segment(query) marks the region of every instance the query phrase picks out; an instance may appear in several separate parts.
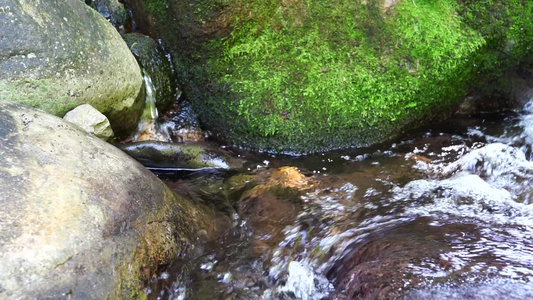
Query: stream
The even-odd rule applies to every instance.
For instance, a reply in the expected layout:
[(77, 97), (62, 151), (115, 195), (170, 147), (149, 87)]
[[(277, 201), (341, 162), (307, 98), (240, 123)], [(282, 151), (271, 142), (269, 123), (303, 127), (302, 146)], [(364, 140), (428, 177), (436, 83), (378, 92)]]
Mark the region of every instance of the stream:
[[(173, 188), (187, 187), (198, 194), (228, 220), (227, 230), (220, 239), (205, 243), (195, 256), (181, 258), (153, 281), (147, 292), (149, 299), (395, 299), (533, 299), (533, 198), (533, 104), (529, 104), (522, 111), (451, 119), (443, 123), (417, 130), (397, 140), (368, 148), (343, 150), (300, 157), (289, 157), (239, 152), (249, 163), (240, 173), (192, 174), (178, 178), (161, 176)], [(228, 181), (239, 176), (267, 178), (278, 171), (294, 174), (298, 180), (291, 192), (252, 194), (242, 199), (243, 193), (219, 193)], [(250, 191), (252, 186), (242, 189)]]

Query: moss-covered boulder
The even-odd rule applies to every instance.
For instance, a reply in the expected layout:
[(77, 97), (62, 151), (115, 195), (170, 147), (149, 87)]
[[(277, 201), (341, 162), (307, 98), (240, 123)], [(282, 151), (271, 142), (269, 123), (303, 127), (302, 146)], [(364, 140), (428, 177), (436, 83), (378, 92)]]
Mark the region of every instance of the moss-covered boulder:
[(85, 3), (89, 5), (98, 12), (120, 31), (123, 31), (129, 22), (131, 22), (131, 16), (127, 11), (122, 3), (117, 0), (85, 0)]
[(71, 109), (82, 104), (88, 103), (107, 116), (111, 122), (114, 131), (118, 134), (134, 129), (145, 100), (138, 96), (142, 87), (142, 78), (139, 66), (127, 46), (114, 27), (94, 10), (79, 0), (51, 1), (39, 1), (5, 0), (0, 3), (0, 91), (0, 99), (40, 108), (52, 114), (62, 116)]
[(171, 62), (162, 48), (151, 37), (137, 33), (123, 34), (123, 38), (143, 69), (143, 72), (151, 78), (155, 94), (156, 101), (156, 105), (159, 111), (164, 111), (168, 106), (177, 101), (180, 92), (177, 87), (177, 82)]
[(0, 101), (0, 187), (0, 299), (61, 299), (71, 297), (75, 299), (131, 299), (142, 295), (143, 289), (156, 271), (187, 251), (196, 241), (199, 233), (212, 232), (212, 215), (199, 205), (174, 193), (155, 176), (120, 150), (67, 122), (38, 110), (17, 104)]
[(127, 0), (141, 29), (151, 35), (162, 39), (172, 51), (184, 92), (195, 106), (203, 123), (222, 138), (236, 145), (276, 151), (309, 152), (378, 142), (436, 118), (444, 118), (454, 111), (470, 89), (475, 86), (487, 93), (497, 90), (503, 72), (524, 60), (530, 60), (533, 40), (533, 2), (527, 0), (489, 1), (449, 0), (399, 0), (395, 1), (363, 0), (286, 0), (264, 1), (229, 0), (196, 1), (188, 0)]

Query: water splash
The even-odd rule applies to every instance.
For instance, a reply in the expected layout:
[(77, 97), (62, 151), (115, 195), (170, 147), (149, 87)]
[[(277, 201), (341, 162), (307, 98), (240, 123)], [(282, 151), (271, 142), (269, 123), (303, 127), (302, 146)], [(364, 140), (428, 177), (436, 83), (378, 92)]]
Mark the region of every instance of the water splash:
[(280, 292), (293, 294), (297, 299), (306, 300), (320, 300), (324, 297), (328, 296), (329, 292), (333, 290), (332, 284), (323, 276), (316, 274), (312, 267), (305, 262), (293, 261), (288, 264), (288, 277), (286, 283), (277, 290)]
[[(149, 75), (146, 72), (143, 79), (146, 92), (145, 105), (136, 132), (132, 138), (132, 142), (142, 141), (179, 142), (196, 142), (204, 140), (204, 135), (200, 128), (199, 122), (196, 115), (192, 109), (191, 105), (186, 101), (181, 101), (179, 105), (175, 104), (160, 117), (156, 105), (155, 89)], [(181, 93), (177, 95), (177, 99), (181, 98)]]
[[(328, 274), (328, 278), (336, 280), (337, 269), (332, 273), (331, 265), (342, 269), (345, 261), (349, 261), (355, 255), (376, 255), (353, 249), (365, 249), (365, 244), (379, 243), (379, 239), (387, 238), (387, 232), (404, 231), (413, 220), (430, 220), (420, 227), (443, 236), (433, 237), (447, 247), (437, 248), (425, 258), (409, 259), (412, 263), (403, 271), (417, 279), (405, 279), (405, 287), (430, 286), (433, 282), (461, 278), (477, 282), (486, 276), (505, 278), (527, 282), (533, 281), (533, 246), (529, 241), (533, 231), (533, 206), (527, 205), (533, 201), (533, 164), (525, 154), (533, 141), (533, 104), (527, 114), (519, 116), (511, 125), (517, 128), (506, 130), (499, 136), (487, 136), (480, 126), (466, 133), (477, 138), (486, 136), (487, 143), (471, 142), (460, 136), (451, 137), (457, 144), (444, 147), (437, 151), (428, 144), (417, 147), (405, 155), (406, 161), (416, 157), (417, 161), (413, 167), (429, 178), (412, 180), (403, 185), (393, 181), (386, 182), (391, 188), (377, 193), (374, 187), (369, 188), (354, 202), (356, 187), (350, 183), (345, 183), (341, 188), (317, 190), (302, 197), (303, 202), (308, 203), (295, 223), (285, 229), (285, 239), (275, 252), (270, 270), (270, 276), (281, 282), (286, 282), (282, 290), (291, 290), (297, 299), (306, 299), (309, 290), (319, 290), (317, 284), (309, 284), (314, 277)], [(465, 222), (476, 226), (463, 231), (469, 238), (458, 236), (449, 228)], [(300, 270), (297, 276), (300, 283), (287, 286), (291, 278), (290, 267)], [(357, 221), (359, 215), (366, 215), (363, 221)], [(343, 271), (347, 274), (360, 274), (355, 271)], [(327, 253), (327, 258), (322, 257), (316, 252)], [(436, 159), (423, 159), (425, 155)], [(426, 245), (422, 237), (421, 246)]]

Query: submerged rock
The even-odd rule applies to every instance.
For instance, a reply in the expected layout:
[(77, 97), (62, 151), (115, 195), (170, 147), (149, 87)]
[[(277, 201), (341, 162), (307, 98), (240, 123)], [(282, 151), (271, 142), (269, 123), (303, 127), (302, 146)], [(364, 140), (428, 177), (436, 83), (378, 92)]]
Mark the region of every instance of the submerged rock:
[[(301, 202), (299, 198), (304, 192), (312, 188), (315, 183), (304, 176), (297, 168), (285, 166), (271, 172), (259, 173), (255, 179), (259, 181), (263, 175), (269, 175), (269, 177), (249, 190), (244, 191), (238, 204), (240, 214), (249, 217), (250, 224), (254, 227), (252, 248), (254, 254), (259, 255), (268, 253), (277, 246), (282, 239), (283, 234), (282, 229), (294, 221), (300, 207)], [(270, 238), (264, 239), (265, 235)]]
[(221, 150), (200, 145), (184, 144), (162, 142), (150, 141), (121, 144), (116, 144), (116, 146), (132, 157), (148, 167), (157, 168), (186, 169), (216, 168), (227, 169), (241, 167), (242, 161), (232, 158)]
[(108, 119), (101, 113), (89, 104), (83, 104), (68, 112), (63, 118), (64, 120), (75, 124), (79, 126), (84, 130), (95, 135), (97, 137), (105, 141), (107, 141), (112, 138), (114, 134)]
[(139, 96), (143, 84), (140, 69), (132, 54), (114, 27), (94, 10), (79, 0), (29, 2), (18, 0), (5, 0), (2, 5), (0, 42), (0, 99), (19, 103), (39, 108), (58, 116), (62, 116), (68, 111), (79, 105), (88, 103), (108, 117), (116, 134), (122, 135), (127, 131), (134, 129), (143, 105), (143, 98)]
[(138, 163), (116, 148), (58, 118), (32, 108), (7, 102), (0, 102), (0, 184), (2, 191), (0, 198), (0, 299), (56, 299), (68, 296), (78, 299), (137, 298), (154, 273), (162, 266), (167, 265), (179, 255), (186, 253), (196, 240), (198, 232), (212, 232), (210, 213), (171, 191), (157, 178)]
[[(328, 279), (332, 281), (336, 287), (340, 291), (349, 299), (394, 299), (402, 295), (405, 289), (424, 286), (424, 279), (412, 274), (412, 265), (423, 258), (437, 261), (440, 268), (447, 268), (446, 262), (438, 256), (451, 248), (445, 242), (446, 236), (461, 226), (449, 225), (444, 228), (438, 228), (427, 226), (428, 219), (419, 219), (396, 227), (386, 228), (372, 233), (367, 237), (348, 246), (343, 257), (334, 263), (327, 272)], [(414, 234), (410, 230), (420, 230), (421, 234)]]

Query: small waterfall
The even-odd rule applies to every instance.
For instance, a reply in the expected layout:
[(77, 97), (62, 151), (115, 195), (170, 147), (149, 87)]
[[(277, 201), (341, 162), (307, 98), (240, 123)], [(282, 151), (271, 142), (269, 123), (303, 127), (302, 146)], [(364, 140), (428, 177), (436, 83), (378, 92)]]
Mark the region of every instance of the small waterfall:
[(158, 116), (158, 113), (156, 105), (156, 99), (154, 94), (155, 92), (152, 81), (149, 75), (145, 74), (143, 77), (144, 82), (146, 91), (145, 104), (145, 108), (141, 117), (141, 121), (148, 121), (148, 122), (156, 120)]
[(144, 75), (143, 80), (146, 94), (145, 99), (145, 106), (138, 125), (137, 131), (132, 140), (133, 141), (140, 141), (149, 140), (169, 142), (172, 140), (168, 131), (167, 126), (162, 126), (157, 122), (158, 112), (156, 105), (155, 89), (150, 76), (143, 70)]
[[(204, 137), (195, 114), (187, 101), (181, 101), (179, 107), (179, 111), (170, 111), (160, 117), (156, 105), (156, 90), (148, 73), (144, 72), (143, 80), (146, 93), (145, 100), (145, 105), (136, 132), (130, 141), (136, 142), (141, 141), (180, 142), (188, 141), (193, 142), (203, 140)], [(181, 97), (181, 92), (177, 95), (177, 99)]]

